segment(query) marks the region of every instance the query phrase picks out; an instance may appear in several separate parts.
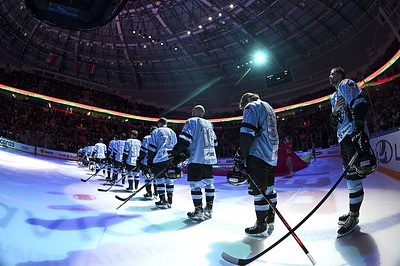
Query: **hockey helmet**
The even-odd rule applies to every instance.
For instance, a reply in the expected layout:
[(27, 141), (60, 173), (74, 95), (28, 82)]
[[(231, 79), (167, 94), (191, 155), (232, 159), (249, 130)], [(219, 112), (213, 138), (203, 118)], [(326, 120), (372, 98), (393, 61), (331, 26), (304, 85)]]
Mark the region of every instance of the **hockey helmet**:
[(166, 173), (166, 177), (170, 179), (175, 180), (180, 179), (182, 176), (182, 172), (180, 168), (176, 167), (171, 167), (167, 169)]
[(244, 173), (243, 171), (239, 171), (236, 167), (234, 167), (230, 169), (227, 175), (227, 182), (232, 185), (237, 186), (244, 184), (248, 178), (248, 174)]

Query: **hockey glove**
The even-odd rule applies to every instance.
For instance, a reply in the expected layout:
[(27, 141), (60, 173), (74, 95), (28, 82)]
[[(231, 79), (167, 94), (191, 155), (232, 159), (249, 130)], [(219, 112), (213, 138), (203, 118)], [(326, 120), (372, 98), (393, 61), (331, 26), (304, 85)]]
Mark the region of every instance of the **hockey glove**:
[(178, 152), (174, 150), (170, 150), (169, 152), (168, 150), (168, 155), (170, 159), (172, 159), (171, 163), (173, 166), (177, 166), (180, 163), (184, 161), (188, 158), (188, 154), (184, 152), (178, 153)]

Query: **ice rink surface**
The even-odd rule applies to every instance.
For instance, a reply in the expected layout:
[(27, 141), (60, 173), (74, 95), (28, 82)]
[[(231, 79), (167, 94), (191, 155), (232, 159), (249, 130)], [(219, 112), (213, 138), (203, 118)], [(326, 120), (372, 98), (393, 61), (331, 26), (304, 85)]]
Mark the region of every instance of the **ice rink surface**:
[[(171, 209), (162, 210), (155, 207), (154, 202), (141, 200), (144, 190), (116, 211), (121, 202), (114, 195), (129, 196), (124, 187), (118, 186), (108, 192), (98, 192), (97, 188), (103, 188), (104, 176), (98, 175), (86, 182), (81, 182), (92, 174), (87, 168), (78, 167), (76, 162), (53, 159), (26, 154), (0, 147), (0, 266), (67, 265), (75, 266), (102, 265), (136, 265), (140, 266), (169, 265), (230, 265), (221, 258), (222, 251), (239, 258), (246, 258), (259, 253), (287, 233), (287, 229), (276, 216), (275, 229), (268, 238), (258, 239), (244, 235), (244, 228), (253, 225), (255, 221), (252, 196), (247, 195), (247, 185), (235, 187), (226, 182), (226, 177), (215, 176), (216, 194), (213, 218), (200, 223), (188, 221), (186, 213), (194, 210), (185, 176), (175, 182), (174, 202)], [(348, 211), (348, 197), (345, 179), (315, 214), (295, 232), (319, 265), (374, 265), (400, 266), (400, 181), (376, 171), (364, 181), (365, 196), (360, 217), (360, 224), (352, 234), (339, 239), (336, 238), (337, 218)], [(276, 177), (276, 188), (278, 195), (278, 208), (292, 228), (304, 218), (325, 195), (342, 173), (341, 159), (333, 157), (319, 158), (307, 168), (295, 173), (292, 178)], [(250, 265), (311, 265), (310, 261), (291, 235), (280, 244)]]

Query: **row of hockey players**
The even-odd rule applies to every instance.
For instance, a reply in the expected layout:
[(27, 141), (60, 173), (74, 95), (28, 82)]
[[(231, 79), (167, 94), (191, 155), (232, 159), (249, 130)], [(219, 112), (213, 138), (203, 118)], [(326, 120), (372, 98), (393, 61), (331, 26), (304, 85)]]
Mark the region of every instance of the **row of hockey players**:
[[(156, 206), (162, 209), (171, 208), (173, 202), (174, 180), (181, 176), (181, 170), (176, 166), (187, 159), (189, 165), (188, 174), (188, 180), (191, 191), (191, 196), (196, 210), (187, 214), (190, 219), (197, 220), (204, 220), (212, 217), (212, 211), (215, 189), (213, 179), (212, 165), (216, 164), (217, 160), (215, 149), (217, 140), (212, 123), (202, 118), (205, 111), (204, 106), (198, 105), (193, 108), (192, 117), (186, 122), (178, 139), (173, 129), (169, 128), (166, 118), (160, 118), (157, 123), (157, 127), (151, 127), (150, 134), (144, 137), (142, 142), (137, 139), (138, 131), (132, 130), (129, 138), (123, 133), (119, 136), (115, 135), (109, 143), (108, 147), (104, 144), (102, 139), (93, 146), (84, 148), (81, 154), (85, 161), (94, 161), (96, 173), (102, 170), (107, 172), (107, 180), (112, 184), (120, 180), (124, 185), (126, 176), (129, 184), (127, 190), (138, 190), (140, 171), (146, 180), (155, 177), (153, 185), (147, 182), (144, 198), (151, 199), (158, 196), (159, 200), (155, 202)], [(203, 206), (201, 183), (203, 183), (205, 192), (205, 206)]]
[[(155, 192), (160, 196), (156, 204), (160, 208), (171, 208), (174, 189), (174, 179), (168, 177), (168, 171), (176, 171), (176, 167), (181, 162), (187, 160), (188, 166), (188, 173), (187, 177), (195, 210), (187, 213), (189, 218), (195, 220), (203, 220), (212, 217), (215, 190), (212, 167), (217, 161), (215, 149), (217, 145), (217, 138), (211, 123), (203, 118), (206, 109), (200, 105), (196, 105), (192, 111), (192, 117), (188, 119), (178, 137), (172, 129), (168, 128), (166, 118), (161, 118), (158, 122), (158, 128), (152, 128), (150, 135), (145, 137), (142, 144), (137, 138), (137, 132), (133, 131), (130, 139), (125, 140), (123, 136), (110, 142), (109, 149), (114, 161), (112, 180), (116, 180), (122, 162), (126, 161), (129, 185), (128, 189), (132, 189), (133, 180), (137, 189), (139, 169), (149, 176), (155, 174)], [(227, 182), (236, 186), (247, 182), (249, 186), (249, 194), (253, 195), (256, 218), (256, 222), (254, 226), (246, 228), (245, 233), (252, 236), (268, 236), (268, 230), (273, 230), (274, 226), (275, 213), (268, 202), (276, 206), (277, 202), (277, 193), (274, 187), (275, 178), (274, 169), (277, 164), (279, 141), (276, 116), (272, 107), (255, 93), (246, 93), (241, 97), (239, 106), (243, 111), (243, 118), (240, 129), (240, 146), (234, 158), (235, 165), (228, 174)], [(343, 165), (345, 169), (354, 155), (358, 154), (357, 158), (346, 175), (349, 198), (349, 212), (339, 218), (338, 238), (353, 231), (359, 221), (359, 213), (364, 194), (362, 180), (376, 169), (376, 159), (370, 148), (366, 118), (368, 106), (360, 88), (353, 80), (345, 79), (345, 74), (342, 68), (338, 67), (332, 69), (329, 76), (330, 83), (335, 87), (336, 91), (331, 97), (332, 111), (330, 124), (336, 129), (343, 160)], [(202, 183), (204, 187), (205, 205), (203, 203)], [(175, 168), (171, 168), (171, 163)]]

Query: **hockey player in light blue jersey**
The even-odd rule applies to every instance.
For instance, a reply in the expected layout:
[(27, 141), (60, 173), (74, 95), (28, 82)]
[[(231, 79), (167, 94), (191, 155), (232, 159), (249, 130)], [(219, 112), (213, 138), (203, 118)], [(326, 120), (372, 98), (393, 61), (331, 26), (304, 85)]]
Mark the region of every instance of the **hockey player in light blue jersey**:
[[(215, 193), (215, 189), (213, 175), (213, 165), (217, 163), (217, 158), (215, 148), (217, 145), (217, 138), (212, 123), (204, 119), (205, 109), (202, 105), (196, 105), (192, 110), (192, 117), (187, 120), (179, 136), (178, 141), (173, 150), (172, 155), (174, 158), (172, 162), (175, 165), (186, 159), (188, 154), (188, 181), (191, 191), (191, 195), (195, 210), (187, 213), (189, 219), (202, 221), (206, 218), (211, 218)], [(203, 196), (201, 188), (201, 181), (204, 185), (206, 204), (203, 210)]]
[[(102, 169), (104, 169), (105, 166), (105, 162), (106, 156), (107, 146), (103, 143), (103, 139), (101, 138), (100, 138), (98, 143), (96, 143), (94, 147), (93, 156), (95, 159), (95, 167), (96, 171), (95, 172), (97, 173)], [(104, 170), (103, 170), (103, 174), (104, 172)]]
[(115, 158), (114, 149), (119, 137), (118, 135), (114, 135), (113, 139), (110, 141), (108, 147), (106, 156), (108, 161), (107, 172), (107, 180), (111, 180), (111, 174), (113, 167)]
[[(239, 106), (243, 111), (243, 118), (240, 130), (240, 147), (234, 158), (235, 162), (235, 168), (242, 169), (246, 163), (246, 170), (261, 190), (263, 190), (275, 206), (277, 202), (277, 194), (274, 188), (274, 184), (275, 178), (274, 169), (277, 164), (279, 140), (277, 129), (277, 122), (275, 113), (273, 109), (267, 102), (260, 100), (259, 95), (254, 93), (245, 93), (241, 98)], [(257, 190), (253, 183), (249, 181), (250, 189), (251, 193), (254, 197), (254, 204), (256, 216), (256, 222), (254, 226), (245, 229), (245, 233), (252, 236), (268, 236), (268, 229), (272, 230), (274, 227), (274, 222), (275, 214), (272, 208), (268, 204), (261, 192)]]
[(95, 169), (95, 158), (93, 156), (94, 146), (95, 145), (91, 143), (93, 142), (89, 142), (86, 151), (86, 155), (88, 159), (88, 164), (89, 170), (94, 171)]
[[(141, 141), (137, 139), (138, 135), (138, 133), (136, 130), (132, 130), (131, 133), (130, 138), (126, 140), (125, 146), (124, 149), (124, 161), (126, 164), (126, 168), (128, 179), (129, 186), (128, 186), (127, 190), (133, 190), (133, 189), (137, 190), (139, 183), (139, 170), (136, 164), (137, 158), (138, 158), (141, 146)], [(134, 187), (133, 188), (133, 183), (135, 183)]]
[[(155, 203), (157, 207), (164, 209), (171, 208), (174, 188), (174, 184), (172, 179), (167, 178), (166, 173), (167, 173), (167, 169), (170, 164), (169, 153), (177, 142), (176, 134), (172, 129), (167, 127), (167, 120), (164, 118), (160, 118), (157, 124), (159, 128), (158, 128), (151, 133), (149, 144), (149, 150), (147, 154), (147, 160), (148, 164), (151, 168), (151, 171), (157, 176), (156, 181), (157, 191), (159, 195), (159, 201)], [(167, 194), (167, 201), (165, 194)]]
[[(125, 174), (124, 169), (125, 164), (123, 160), (123, 156), (127, 135), (126, 133), (122, 133), (119, 140), (115, 143), (113, 151), (114, 156), (114, 161), (113, 172), (112, 181), (116, 183), (118, 175), (119, 174), (121, 173), (124, 178)], [(125, 177), (124, 179), (123, 177), (122, 182), (124, 184)]]
[(364, 196), (362, 179), (372, 172), (376, 169), (376, 159), (371, 151), (366, 120), (368, 105), (366, 100), (363, 96), (361, 88), (352, 80), (345, 78), (345, 72), (341, 67), (336, 67), (331, 70), (329, 77), (330, 84), (335, 87), (336, 91), (331, 98), (332, 111), (330, 119), (330, 123), (337, 131), (338, 142), (340, 143), (343, 166), (346, 167), (356, 152), (359, 154), (353, 166), (349, 168), (346, 177), (349, 196), (349, 212), (339, 218), (338, 224), (340, 225), (337, 236), (341, 237), (348, 234), (353, 231), (359, 222), (359, 212)]
[(158, 127), (154, 126), (153, 125), (150, 129), (150, 134), (144, 137), (142, 141), (142, 145), (141, 146), (139, 155), (137, 159), (137, 166), (142, 172), (144, 176), (146, 184), (145, 188), (146, 192), (143, 196), (145, 200), (150, 200), (157, 197), (158, 195), (156, 188), (155, 180), (154, 182), (153, 180), (154, 192), (153, 194), (152, 191), (152, 185), (148, 180), (153, 178), (154, 176), (149, 167), (147, 161), (147, 154), (149, 150), (149, 143), (151, 135), (149, 135)]

